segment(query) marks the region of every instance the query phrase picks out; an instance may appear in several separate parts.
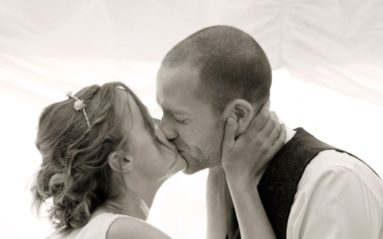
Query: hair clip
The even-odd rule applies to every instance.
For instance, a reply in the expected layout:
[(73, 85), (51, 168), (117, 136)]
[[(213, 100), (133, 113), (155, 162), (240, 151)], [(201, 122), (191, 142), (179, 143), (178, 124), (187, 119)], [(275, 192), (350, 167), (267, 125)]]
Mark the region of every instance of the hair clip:
[(74, 99), (75, 101), (73, 107), (76, 111), (82, 111), (82, 112), (84, 116), (89, 130), (90, 130), (91, 126), (89, 119), (85, 110), (86, 104), (85, 105), (84, 100), (79, 99), (79, 98), (72, 94), (72, 92), (67, 92), (66, 96), (71, 99)]

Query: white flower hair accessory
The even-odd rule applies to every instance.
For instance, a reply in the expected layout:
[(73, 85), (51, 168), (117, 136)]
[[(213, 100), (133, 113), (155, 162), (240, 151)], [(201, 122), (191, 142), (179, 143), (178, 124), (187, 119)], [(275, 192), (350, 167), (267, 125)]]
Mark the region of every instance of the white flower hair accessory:
[(76, 100), (74, 103), (74, 109), (77, 111), (79, 111), (85, 108), (86, 106), (86, 105), (83, 100)]
[(75, 101), (73, 107), (76, 111), (82, 111), (82, 112), (84, 116), (89, 130), (90, 130), (91, 126), (89, 119), (85, 110), (86, 104), (85, 105), (84, 100), (80, 99), (74, 95), (73, 96), (72, 92), (67, 92), (66, 96), (71, 99), (74, 99)]

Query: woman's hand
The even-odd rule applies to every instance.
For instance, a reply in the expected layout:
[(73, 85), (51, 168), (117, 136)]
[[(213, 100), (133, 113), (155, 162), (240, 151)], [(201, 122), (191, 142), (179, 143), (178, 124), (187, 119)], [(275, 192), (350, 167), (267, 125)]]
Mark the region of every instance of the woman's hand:
[(257, 186), (269, 162), (283, 145), (286, 137), (286, 133), (284, 127), (279, 122), (275, 114), (269, 111), (269, 107), (266, 103), (260, 111), (252, 120), (244, 133), (236, 137), (238, 125), (236, 120), (229, 118), (226, 123), (223, 143), (222, 148), (222, 164), (225, 171), (227, 181), (230, 193), (234, 206), (240, 229), (241, 238), (246, 239), (254, 238), (271, 239), (276, 238), (265, 211), (258, 191)]
[(242, 180), (249, 180), (258, 183), (269, 162), (284, 144), (286, 133), (283, 125), (281, 125), (275, 113), (269, 111), (269, 103), (266, 103), (259, 112), (252, 120), (244, 133), (240, 135), (236, 138), (236, 134), (238, 126), (236, 120), (232, 118), (228, 118), (226, 122), (225, 129), (224, 138), (222, 146), (222, 165), (228, 177), (236, 178)]

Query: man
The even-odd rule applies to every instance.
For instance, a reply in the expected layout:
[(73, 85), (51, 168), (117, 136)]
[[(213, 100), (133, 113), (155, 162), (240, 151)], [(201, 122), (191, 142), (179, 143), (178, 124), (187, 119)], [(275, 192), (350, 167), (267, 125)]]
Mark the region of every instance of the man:
[[(262, 49), (250, 35), (238, 29), (227, 26), (213, 26), (194, 33), (171, 49), (165, 57), (158, 74), (157, 87), (157, 95), (158, 101), (163, 110), (161, 125), (168, 139), (172, 141), (187, 163), (186, 173), (191, 174), (209, 167), (208, 195), (223, 194), (220, 188), (225, 177), (217, 176), (221, 163), (221, 146), (227, 120), (234, 120), (236, 135), (244, 134), (253, 118), (268, 101), (271, 83), (271, 69), (267, 58)], [(383, 184), (377, 175), (363, 162), (350, 154), (321, 142), (300, 128), (293, 130), (286, 128), (286, 143), (273, 158), (265, 170), (258, 169), (259, 177), (254, 179), (257, 186), (255, 194), (260, 197), (276, 238), (287, 238), (291, 239), (302, 238), (356, 238), (383, 239)], [(241, 220), (245, 211), (239, 202), (242, 190), (236, 190), (228, 179), (230, 193), (243, 237), (252, 238), (248, 232), (250, 220)], [(238, 230), (231, 220), (232, 215), (227, 211), (220, 214), (237, 232), (235, 237), (239, 238)], [(226, 236), (232, 237), (231, 226), (224, 228)], [(217, 204), (224, 204), (231, 200), (224, 200), (217, 198)], [(257, 224), (256, 217), (253, 225)], [(258, 204), (255, 197), (254, 204)]]

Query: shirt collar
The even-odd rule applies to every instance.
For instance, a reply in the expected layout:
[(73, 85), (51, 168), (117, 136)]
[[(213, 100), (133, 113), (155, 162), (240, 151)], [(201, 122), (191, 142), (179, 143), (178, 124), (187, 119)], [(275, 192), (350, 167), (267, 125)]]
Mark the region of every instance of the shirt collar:
[(284, 125), (285, 130), (286, 132), (286, 136), (285, 143), (289, 142), (294, 136), (296, 133), (296, 131), (288, 126), (286, 125)]

